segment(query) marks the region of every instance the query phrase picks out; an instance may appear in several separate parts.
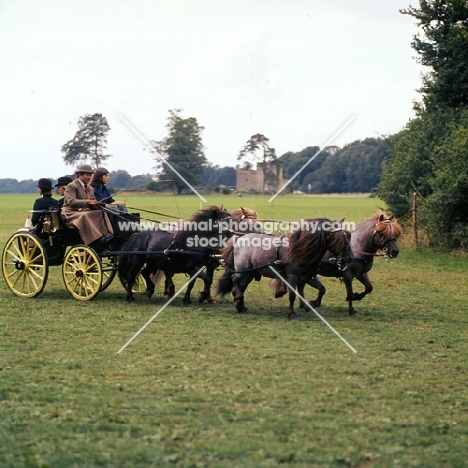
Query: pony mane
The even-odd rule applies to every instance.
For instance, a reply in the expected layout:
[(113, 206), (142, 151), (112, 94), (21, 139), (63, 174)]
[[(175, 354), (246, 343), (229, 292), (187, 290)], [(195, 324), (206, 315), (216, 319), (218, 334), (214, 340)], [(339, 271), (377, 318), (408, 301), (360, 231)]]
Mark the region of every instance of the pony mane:
[(206, 222), (210, 220), (215, 221), (219, 221), (226, 218), (230, 216), (229, 212), (221, 206), (212, 205), (203, 209), (198, 210), (191, 216), (190, 221), (197, 222)]
[(383, 243), (386, 243), (389, 239), (393, 237), (396, 239), (402, 234), (402, 228), (393, 215), (386, 215), (380, 211), (378, 211), (372, 216), (367, 220), (371, 221), (375, 221), (374, 233), (378, 233), (383, 236)]
[(216, 227), (216, 223), (221, 220), (229, 217), (229, 212), (221, 206), (221, 207), (214, 205), (197, 211), (193, 214), (188, 222), (183, 222), (181, 228), (174, 232), (174, 240), (178, 248), (182, 248), (189, 238), (191, 238), (198, 234), (204, 237), (211, 237), (219, 234), (218, 228)]
[[(326, 247), (326, 233), (323, 229), (318, 229), (314, 231), (310, 230), (303, 230), (300, 228), (288, 234), (289, 242), (289, 248), (285, 260), (298, 266), (305, 266), (312, 263), (318, 262), (322, 257), (327, 248)], [(317, 218), (306, 220), (316, 223), (322, 224), (326, 221), (330, 221), (326, 218)]]

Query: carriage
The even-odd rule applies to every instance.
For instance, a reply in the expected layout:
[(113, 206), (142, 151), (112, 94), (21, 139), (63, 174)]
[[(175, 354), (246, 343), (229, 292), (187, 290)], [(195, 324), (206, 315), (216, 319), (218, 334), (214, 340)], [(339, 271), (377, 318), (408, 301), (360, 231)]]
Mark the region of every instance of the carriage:
[[(33, 230), (21, 229), (13, 234), (7, 241), (3, 250), (2, 261), (3, 276), (9, 289), (18, 297), (27, 298), (37, 297), (44, 289), (46, 285), (50, 266), (61, 266), (63, 282), (67, 291), (77, 300), (86, 301), (94, 298), (111, 284), (117, 272), (118, 259), (121, 247), (133, 233), (140, 230), (139, 213), (112, 213), (106, 210), (113, 226), (115, 236), (109, 244), (96, 243), (88, 246), (83, 243), (78, 231), (73, 225), (62, 218), (59, 209), (49, 210), (41, 210), (39, 222)], [(120, 222), (125, 221), (125, 230), (120, 228)]]

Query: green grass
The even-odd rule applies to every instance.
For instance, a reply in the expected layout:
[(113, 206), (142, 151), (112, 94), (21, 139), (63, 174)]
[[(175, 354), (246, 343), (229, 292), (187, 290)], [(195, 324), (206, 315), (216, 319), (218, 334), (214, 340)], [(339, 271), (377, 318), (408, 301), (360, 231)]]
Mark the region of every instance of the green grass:
[[(170, 467), (259, 467), (280, 466), (303, 467), (466, 467), (468, 428), (467, 354), (468, 288), (467, 258), (407, 249), (402, 242), (400, 256), (392, 264), (378, 258), (370, 275), (375, 291), (355, 306), (361, 314), (357, 319), (348, 317), (344, 288), (338, 280), (323, 278), (327, 291), (320, 313), (359, 351), (354, 355), (312, 312), (299, 311), (300, 322), (287, 322), (287, 298), (275, 300), (265, 281), (251, 283), (245, 297), (250, 314), (237, 314), (230, 298), (220, 299), (217, 304), (182, 306), (180, 296), (118, 356), (117, 352), (165, 302), (160, 287), (150, 302), (140, 295), (132, 307), (125, 302), (125, 294), (117, 280), (93, 301), (82, 303), (70, 298), (62, 283), (60, 267), (51, 267), (48, 283), (41, 297), (24, 301), (10, 293), (3, 281), (0, 287), (0, 466), (10, 467)], [(276, 199), (273, 207), (264, 196), (209, 196), (209, 203), (224, 203), (229, 210), (242, 205), (255, 208), (263, 219), (293, 220), (320, 215), (360, 221), (384, 204), (380, 200), (361, 197), (284, 196)], [(128, 205), (185, 217), (200, 207), (197, 197), (141, 196), (127, 196)], [(0, 246), (23, 222), (34, 196), (4, 195), (0, 197), (1, 209)], [(188, 279), (177, 276), (177, 288)], [(307, 288), (308, 299), (316, 293)]]

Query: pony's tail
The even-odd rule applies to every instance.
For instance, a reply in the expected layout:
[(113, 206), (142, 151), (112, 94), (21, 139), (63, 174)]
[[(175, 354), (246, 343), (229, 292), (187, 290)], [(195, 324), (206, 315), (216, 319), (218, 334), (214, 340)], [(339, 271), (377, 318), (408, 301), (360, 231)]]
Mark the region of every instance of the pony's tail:
[(225, 271), (221, 276), (218, 281), (217, 290), (217, 294), (222, 296), (222, 297), (231, 292), (234, 286), (232, 278), (234, 267), (234, 247), (232, 238), (227, 241), (221, 252), (222, 259), (222, 263), (225, 267)]
[(272, 278), (268, 278), (267, 283), (271, 290), (272, 289), (275, 293), (275, 298), (279, 298), (284, 296), (287, 292), (287, 288), (285, 284), (279, 279)]

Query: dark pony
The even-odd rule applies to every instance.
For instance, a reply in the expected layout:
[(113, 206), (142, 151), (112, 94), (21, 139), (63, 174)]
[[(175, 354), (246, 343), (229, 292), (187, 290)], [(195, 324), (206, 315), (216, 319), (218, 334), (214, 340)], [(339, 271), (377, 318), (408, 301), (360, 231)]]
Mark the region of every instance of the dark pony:
[[(241, 206), (241, 207), (233, 211), (231, 211), (228, 217), (223, 219), (224, 223), (226, 223), (226, 227), (223, 227), (223, 232), (227, 239), (233, 235), (241, 235), (247, 232), (255, 231), (257, 227), (254, 222), (258, 220), (258, 214), (251, 208), (246, 208)], [(205, 273), (213, 279), (215, 269), (219, 266), (219, 260), (218, 256), (221, 252), (221, 248), (216, 253), (216, 255), (211, 256)], [(171, 277), (166, 276), (164, 286), (164, 295), (170, 297), (174, 296), (175, 290), (175, 285)], [(154, 293), (154, 289), (159, 283), (164, 275), (163, 271), (160, 270), (155, 273), (151, 273), (151, 278), (154, 284), (154, 288), (150, 283), (149, 287)], [(210, 292), (210, 293), (204, 300), (209, 303), (216, 303)], [(142, 275), (148, 276), (145, 270)], [(243, 230), (239, 229), (240, 226)]]
[[(356, 225), (355, 230), (351, 231), (351, 245), (354, 259), (343, 269), (339, 268), (335, 259), (327, 252), (322, 259), (317, 271), (318, 275), (341, 278), (345, 284), (347, 293), (348, 311), (351, 316), (358, 315), (353, 306), (353, 301), (360, 300), (373, 291), (373, 287), (369, 280), (367, 273), (372, 269), (374, 258), (379, 255), (381, 251), (390, 258), (397, 258), (399, 251), (396, 241), (402, 235), (402, 228), (397, 222), (393, 215), (388, 216), (378, 211), (370, 218)], [(307, 283), (318, 290), (318, 297), (309, 303), (313, 306), (319, 307), (326, 290), (317, 275), (308, 279)], [(358, 293), (353, 291), (352, 283), (355, 277), (365, 288), (364, 292)], [(304, 285), (300, 285), (299, 292), (303, 296)], [(276, 282), (277, 291), (281, 289), (281, 285)]]
[[(140, 271), (145, 279), (147, 288), (146, 293), (147, 297), (151, 297), (155, 286), (150, 276), (161, 270), (165, 273), (167, 281), (172, 281), (173, 274), (186, 273), (192, 277), (203, 267), (212, 268), (213, 257), (220, 249), (223, 234), (220, 229), (219, 222), (229, 217), (230, 213), (222, 207), (210, 206), (195, 213), (188, 222), (181, 223), (180, 228), (174, 231), (158, 230), (143, 231), (132, 235), (128, 241), (123, 245), (118, 267), (119, 276), (127, 291), (127, 302), (134, 302), (132, 290), (136, 278)], [(210, 294), (210, 288), (213, 276), (203, 271), (198, 276), (204, 281), (204, 290), (200, 293), (199, 302), (203, 302)], [(187, 304), (191, 302), (190, 295), (194, 285), (195, 281), (191, 281), (187, 288), (183, 301)]]
[(244, 293), (250, 283), (253, 279), (260, 280), (262, 276), (270, 278), (278, 278), (274, 270), (294, 289), (289, 292), (289, 302), (288, 315), (290, 320), (297, 319), (293, 306), (295, 299), (295, 289), (298, 284), (305, 283), (315, 272), (322, 257), (327, 250), (331, 250), (337, 256), (343, 256), (343, 261), (347, 262), (353, 258), (349, 244), (349, 233), (341, 230), (326, 229), (326, 226), (334, 226), (338, 222), (333, 222), (325, 218), (311, 220), (310, 226), (314, 225), (315, 229), (298, 229), (293, 232), (283, 236), (275, 236), (267, 234), (253, 233), (231, 238), (221, 252), (222, 262), (226, 270), (220, 278), (218, 284), (218, 294), (223, 296), (232, 291), (235, 306), (238, 312), (248, 312), (244, 304)]

